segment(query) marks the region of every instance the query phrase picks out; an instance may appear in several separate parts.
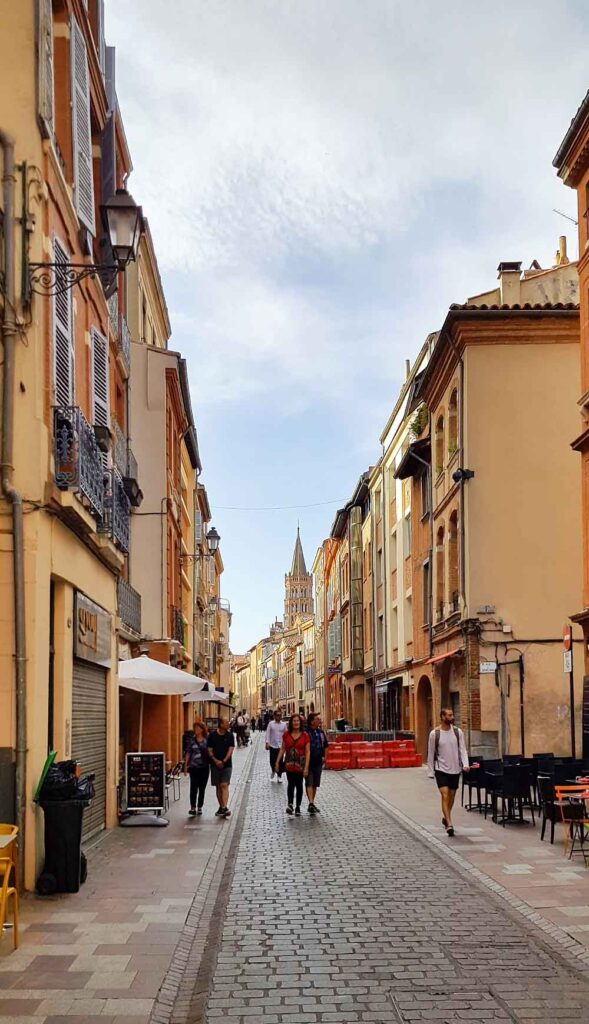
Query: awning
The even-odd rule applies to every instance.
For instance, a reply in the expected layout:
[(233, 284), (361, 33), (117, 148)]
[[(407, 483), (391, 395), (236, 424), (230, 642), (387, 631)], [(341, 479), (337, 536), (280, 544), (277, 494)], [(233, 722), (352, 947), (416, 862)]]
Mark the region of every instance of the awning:
[(463, 649), (459, 647), (451, 650), (444, 653), (431, 658), (425, 664), (434, 664), (442, 661), (448, 658), (464, 653)]
[(135, 658), (119, 661), (118, 666), (118, 680), (121, 687), (152, 695), (182, 695), (189, 692), (209, 688), (214, 689), (205, 678), (198, 677), (144, 655)]
[(182, 699), (183, 703), (212, 701), (215, 702), (227, 703), (229, 699), (229, 694), (223, 691), (216, 690), (210, 683), (210, 690), (201, 689), (185, 694)]

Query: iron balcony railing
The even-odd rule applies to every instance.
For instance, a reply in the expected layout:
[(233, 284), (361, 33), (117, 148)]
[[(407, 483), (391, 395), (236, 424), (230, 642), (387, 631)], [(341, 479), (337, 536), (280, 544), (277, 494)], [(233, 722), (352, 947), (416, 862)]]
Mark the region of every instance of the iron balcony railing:
[(184, 646), (185, 642), (184, 634), (185, 630), (184, 621), (181, 610), (173, 606), (172, 611), (172, 637)]
[(114, 338), (118, 340), (119, 334), (118, 295), (116, 291), (108, 298), (107, 302), (109, 313), (110, 328)]
[(115, 465), (122, 477), (127, 476), (127, 440), (122, 430), (117, 421), (113, 419), (112, 424), (114, 436), (114, 450), (113, 452)]
[(459, 591), (453, 591), (451, 599), (451, 609), (454, 613), (460, 611), (460, 606)]
[(104, 523), (103, 530), (117, 546), (125, 553), (129, 552), (130, 523), (130, 503), (125, 491), (122, 478), (117, 469), (113, 468), (107, 472), (107, 487), (104, 504)]
[(119, 351), (122, 355), (128, 368), (130, 368), (131, 348), (131, 340), (128, 325), (124, 314), (119, 314), (118, 335), (118, 341)]
[(124, 578), (118, 578), (118, 615), (122, 622), (130, 629), (137, 634), (141, 635), (141, 594), (136, 591)]
[(55, 477), (57, 487), (62, 490), (74, 489), (92, 514), (101, 523), (103, 518), (105, 496), (103, 459), (97, 443), (94, 431), (78, 406), (59, 406), (54, 409), (54, 443)]

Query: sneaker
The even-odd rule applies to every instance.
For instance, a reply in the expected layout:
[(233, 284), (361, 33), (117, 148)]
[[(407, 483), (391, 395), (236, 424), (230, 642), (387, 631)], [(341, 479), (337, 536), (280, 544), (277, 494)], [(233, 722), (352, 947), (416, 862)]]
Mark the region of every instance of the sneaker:
[(315, 814), (316, 814), (320, 813), (320, 809), (314, 804), (313, 805), (313, 809)]
[(455, 835), (453, 826), (449, 825), (451, 826), (447, 826), (446, 831), (448, 836), (451, 837)]
[(196, 815), (196, 813), (197, 813), (195, 808), (190, 808), (189, 812), (188, 813), (191, 817)]
[(203, 812), (201, 807), (198, 807), (196, 813), (197, 815), (201, 816)]
[(278, 783), (282, 783), (282, 777), (279, 775), (278, 775), (276, 780)]
[(295, 816), (301, 816), (301, 812), (300, 807), (297, 807), (294, 813), (295, 813)]
[(291, 804), (289, 804), (286, 809), (286, 813), (290, 815), (293, 815), (293, 808)]
[(272, 772), (271, 777), (271, 782), (275, 781), (275, 777), (276, 777), (274, 772)]
[(228, 808), (224, 808), (222, 812), (223, 817), (226, 818), (230, 816), (231, 816), (231, 812)]
[(315, 804), (310, 803), (308, 806), (307, 810), (309, 814), (313, 814), (312, 815), (316, 813), (316, 809), (314, 805)]
[(224, 809), (220, 807), (219, 807), (215, 813), (215, 816), (222, 816), (224, 813)]

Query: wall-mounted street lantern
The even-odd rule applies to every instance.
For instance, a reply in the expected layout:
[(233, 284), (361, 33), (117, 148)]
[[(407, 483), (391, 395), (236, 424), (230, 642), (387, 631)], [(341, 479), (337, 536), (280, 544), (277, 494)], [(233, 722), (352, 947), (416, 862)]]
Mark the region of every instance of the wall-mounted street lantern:
[(214, 526), (206, 533), (206, 538), (208, 543), (209, 553), (214, 555), (219, 547), (221, 537)]
[(109, 239), (113, 262), (105, 264), (59, 262), (55, 263), (29, 263), (29, 282), (30, 290), (39, 294), (50, 295), (62, 294), (72, 288), (86, 277), (98, 277), (106, 288), (111, 287), (118, 273), (124, 270), (131, 261), (135, 261), (143, 223), (142, 212), (126, 189), (117, 189), (115, 195), (101, 207), (101, 214), (105, 231)]

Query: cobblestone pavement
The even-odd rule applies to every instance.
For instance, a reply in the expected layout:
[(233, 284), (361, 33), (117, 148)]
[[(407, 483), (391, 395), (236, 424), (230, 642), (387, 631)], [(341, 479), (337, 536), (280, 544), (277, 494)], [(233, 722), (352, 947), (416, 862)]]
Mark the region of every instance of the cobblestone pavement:
[(589, 1023), (589, 977), (560, 956), (533, 925), (519, 918), (492, 893), (437, 854), (425, 840), (407, 829), (338, 774), (326, 773), (320, 792), (322, 813), (317, 817), (288, 818), (285, 814), (285, 787), (270, 783), (265, 754), (260, 747), (254, 763), (249, 798), (243, 809), (243, 828), (236, 822), (234, 864), (229, 860), (219, 894), (211, 918), (222, 923), (216, 958), (209, 943), (207, 967), (199, 972), (197, 999), (187, 1000), (172, 1020), (211, 1024), (314, 1024), (318, 1022), (443, 1022), (506, 1021), (533, 1024), (554, 1020), (561, 1024)]

